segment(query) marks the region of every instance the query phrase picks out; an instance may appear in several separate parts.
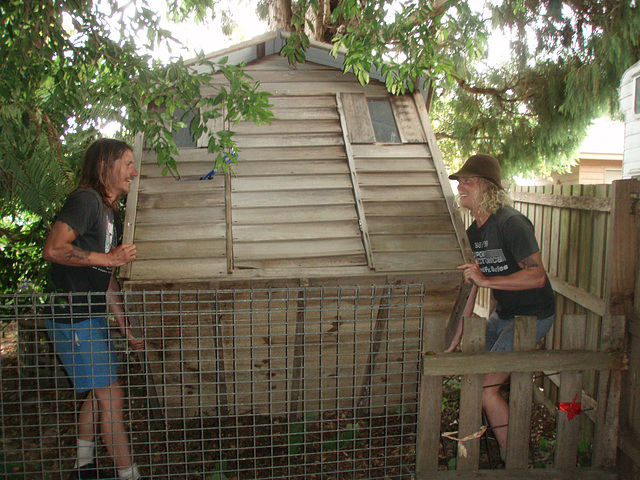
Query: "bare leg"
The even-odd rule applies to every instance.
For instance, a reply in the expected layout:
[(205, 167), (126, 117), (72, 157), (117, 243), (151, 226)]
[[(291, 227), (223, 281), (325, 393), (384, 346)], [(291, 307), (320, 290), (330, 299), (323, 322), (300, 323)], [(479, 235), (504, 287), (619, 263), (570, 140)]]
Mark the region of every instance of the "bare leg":
[(511, 373), (493, 373), (484, 375), (483, 404), (483, 408), (491, 426), (496, 439), (501, 449), (506, 449), (507, 441), (509, 412), (508, 405), (499, 392), (500, 386), (509, 379)]
[(94, 442), (95, 440), (95, 430), (94, 425), (96, 421), (96, 417), (97, 403), (93, 397), (93, 393), (91, 390), (81, 406), (78, 415), (78, 435), (80, 439), (87, 441)]
[(130, 468), (133, 464), (130, 445), (129, 444), (129, 438), (124, 421), (124, 390), (117, 380), (109, 386), (96, 389), (93, 392), (95, 396), (98, 409), (97, 411), (100, 425), (100, 432), (103, 443), (118, 469)]

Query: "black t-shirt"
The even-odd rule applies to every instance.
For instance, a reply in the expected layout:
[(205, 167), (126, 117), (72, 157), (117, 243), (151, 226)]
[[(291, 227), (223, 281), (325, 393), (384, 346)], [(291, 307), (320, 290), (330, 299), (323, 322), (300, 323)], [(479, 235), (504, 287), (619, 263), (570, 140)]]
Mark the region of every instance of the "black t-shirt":
[[(104, 205), (99, 194), (94, 189), (78, 189), (69, 196), (57, 217), (58, 220), (67, 224), (79, 234), (72, 244), (84, 250), (103, 253), (107, 253), (118, 245), (122, 232), (122, 223), (118, 214)], [(58, 292), (63, 293), (82, 293), (70, 296), (69, 301), (71, 308), (70, 313), (74, 320), (104, 315), (107, 311), (105, 294), (108, 289), (113, 267), (84, 267), (70, 266), (52, 263), (52, 278)], [(57, 308), (56, 315), (58, 321), (71, 321), (65, 309)], [(85, 294), (91, 292), (90, 298)]]
[[(535, 253), (540, 251), (536, 240), (533, 226), (529, 219), (514, 208), (504, 205), (495, 215), (491, 215), (487, 221), (479, 229), (475, 221), (467, 230), (468, 237), (475, 257), (484, 275), (488, 277), (509, 275), (521, 270), (518, 263)], [(536, 316), (540, 319), (550, 317), (555, 311), (555, 297), (548, 278), (545, 286), (541, 288), (518, 291), (492, 290), (497, 303), (496, 311), (501, 319), (511, 318), (517, 315), (526, 316)]]

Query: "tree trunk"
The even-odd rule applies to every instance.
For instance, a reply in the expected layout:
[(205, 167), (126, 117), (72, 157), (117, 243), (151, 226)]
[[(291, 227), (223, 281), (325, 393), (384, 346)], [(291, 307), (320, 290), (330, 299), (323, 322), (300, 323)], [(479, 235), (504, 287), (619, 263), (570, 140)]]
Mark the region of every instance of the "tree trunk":
[(291, 0), (272, 0), (268, 2), (269, 8), (269, 15), (268, 22), (270, 30), (283, 29), (283, 30), (292, 31), (292, 5)]

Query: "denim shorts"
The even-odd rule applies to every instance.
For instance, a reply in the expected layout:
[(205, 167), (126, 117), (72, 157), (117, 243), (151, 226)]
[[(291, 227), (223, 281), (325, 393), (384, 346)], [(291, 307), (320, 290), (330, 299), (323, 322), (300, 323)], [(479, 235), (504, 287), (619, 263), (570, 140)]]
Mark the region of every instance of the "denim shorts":
[[(504, 319), (500, 319), (497, 313), (494, 311), (487, 320), (486, 333), (486, 351), (509, 351), (513, 350), (514, 318)], [(553, 325), (554, 315), (546, 318), (537, 320), (536, 343), (540, 342), (545, 335), (546, 335)]]
[(119, 366), (119, 361), (109, 335), (109, 330), (105, 317), (96, 317), (70, 323), (55, 322), (47, 318), (46, 323), (50, 340), (54, 344), (54, 349), (70, 378), (77, 393), (83, 393), (93, 389), (108, 386), (117, 380), (117, 373)]

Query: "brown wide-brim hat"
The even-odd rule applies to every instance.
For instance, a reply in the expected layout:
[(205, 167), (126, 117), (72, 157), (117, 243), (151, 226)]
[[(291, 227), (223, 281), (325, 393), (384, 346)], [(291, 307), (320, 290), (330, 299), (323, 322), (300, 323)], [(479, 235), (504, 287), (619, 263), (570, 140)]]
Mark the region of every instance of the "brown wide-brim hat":
[(459, 171), (449, 176), (449, 179), (456, 180), (462, 178), (481, 177), (491, 182), (501, 189), (503, 189), (501, 182), (501, 169), (498, 160), (493, 156), (486, 154), (477, 154), (468, 158), (462, 167)]

